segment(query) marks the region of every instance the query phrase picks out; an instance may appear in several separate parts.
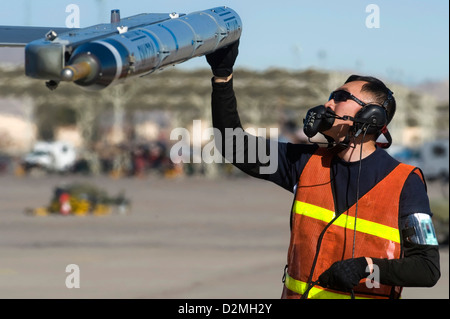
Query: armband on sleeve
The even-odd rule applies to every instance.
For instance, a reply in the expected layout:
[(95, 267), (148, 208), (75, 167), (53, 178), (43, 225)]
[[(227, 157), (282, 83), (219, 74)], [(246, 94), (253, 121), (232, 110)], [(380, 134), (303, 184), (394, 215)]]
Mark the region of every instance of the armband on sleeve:
[(406, 217), (401, 219), (401, 229), (402, 235), (404, 240), (411, 243), (423, 245), (438, 245), (438, 243), (433, 223), (430, 215), (422, 213), (414, 213), (416, 214), (411, 214)]

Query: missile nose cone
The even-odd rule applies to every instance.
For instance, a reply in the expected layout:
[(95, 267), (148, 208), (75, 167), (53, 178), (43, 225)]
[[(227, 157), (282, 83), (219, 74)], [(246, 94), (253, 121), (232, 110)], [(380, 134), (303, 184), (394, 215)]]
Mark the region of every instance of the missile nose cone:
[(72, 81), (74, 77), (74, 73), (72, 69), (68, 68), (64, 68), (61, 73), (61, 80), (64, 81)]
[(90, 75), (90, 74), (92, 70), (91, 66), (88, 62), (84, 61), (82, 62), (77, 63), (70, 65), (69, 65), (62, 69), (60, 76), (62, 81), (75, 81), (83, 79)]

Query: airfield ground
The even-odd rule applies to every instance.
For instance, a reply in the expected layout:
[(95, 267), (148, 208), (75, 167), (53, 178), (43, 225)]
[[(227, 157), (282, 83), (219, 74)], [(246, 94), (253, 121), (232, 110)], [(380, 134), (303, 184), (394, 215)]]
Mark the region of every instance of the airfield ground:
[[(163, 179), (158, 177), (113, 179), (105, 176), (91, 178), (79, 176), (60, 176), (20, 177), (4, 174), (0, 176), (0, 298), (124, 298), (179, 299), (201, 298), (233, 299), (248, 298), (280, 298), (282, 286), (281, 280), (289, 241), (289, 212), (293, 195), (272, 184), (250, 178), (227, 178), (211, 180), (204, 178)], [(65, 216), (55, 215), (40, 217), (25, 215), (25, 209), (48, 205), (54, 186), (76, 181), (89, 182), (104, 189), (112, 196), (123, 190), (132, 203), (131, 214), (126, 215), (115, 212), (106, 216)], [(404, 288), (403, 298), (449, 298), (449, 260), (448, 245), (441, 248), (442, 277), (434, 288)], [(71, 264), (78, 265), (80, 273), (80, 288), (70, 289), (66, 287), (66, 280), (72, 273), (65, 270)], [(431, 195), (440, 193), (430, 185)]]

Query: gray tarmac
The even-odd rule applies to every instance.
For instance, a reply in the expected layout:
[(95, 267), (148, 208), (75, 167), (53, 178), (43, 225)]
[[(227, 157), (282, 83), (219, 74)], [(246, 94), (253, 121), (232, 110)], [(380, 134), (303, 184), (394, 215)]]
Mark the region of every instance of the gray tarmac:
[[(17, 177), (6, 174), (0, 176), (0, 299), (69, 298), (98, 298), (205, 299), (239, 299), (243, 298), (280, 299), (282, 287), (281, 282), (289, 240), (289, 213), (293, 197), (290, 193), (273, 184), (251, 178), (224, 178), (212, 180), (204, 178), (163, 179), (158, 177), (113, 179), (105, 176), (90, 178), (78, 176), (65, 176)], [(42, 217), (25, 215), (25, 209), (48, 205), (55, 186), (75, 181), (88, 182), (103, 188), (112, 196), (122, 191), (132, 200), (131, 213), (127, 215), (116, 212), (106, 216), (66, 216), (54, 215)], [(449, 261), (448, 246), (441, 249), (442, 278), (434, 288), (404, 288), (403, 299), (449, 299)], [(79, 288), (67, 288), (66, 283), (75, 273), (66, 272), (66, 266), (76, 264), (79, 270)]]

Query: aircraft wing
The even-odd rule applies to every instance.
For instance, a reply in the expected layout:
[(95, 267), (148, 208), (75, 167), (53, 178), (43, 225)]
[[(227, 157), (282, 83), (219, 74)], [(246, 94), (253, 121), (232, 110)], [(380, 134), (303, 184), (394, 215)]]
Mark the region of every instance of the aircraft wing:
[(19, 26), (0, 26), (0, 47), (22, 47), (30, 42), (41, 38), (45, 38), (46, 33), (48, 33), (51, 29), (57, 33), (63, 33), (71, 30), (70, 28), (56, 27), (57, 28), (49, 27), (41, 27)]

